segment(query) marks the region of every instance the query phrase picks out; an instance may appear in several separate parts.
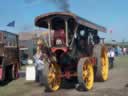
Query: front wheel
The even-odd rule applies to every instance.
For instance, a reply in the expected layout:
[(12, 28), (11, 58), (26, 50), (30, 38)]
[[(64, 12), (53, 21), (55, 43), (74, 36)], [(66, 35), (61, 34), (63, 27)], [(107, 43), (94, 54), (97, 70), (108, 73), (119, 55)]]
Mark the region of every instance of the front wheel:
[(93, 67), (91, 63), (92, 62), (88, 62), (90, 61), (86, 58), (81, 58), (83, 59), (79, 59), (81, 60), (79, 61), (77, 69), (78, 81), (80, 85), (81, 86), (83, 86), (81, 87), (88, 91), (89, 89), (90, 91), (93, 87), (94, 83), (94, 72)]
[(61, 82), (61, 70), (59, 66), (57, 65), (59, 64), (54, 64), (50, 63), (52, 64), (48, 63), (45, 63), (44, 65), (43, 74), (43, 78), (44, 86), (45, 86), (47, 91), (56, 91), (60, 88)]

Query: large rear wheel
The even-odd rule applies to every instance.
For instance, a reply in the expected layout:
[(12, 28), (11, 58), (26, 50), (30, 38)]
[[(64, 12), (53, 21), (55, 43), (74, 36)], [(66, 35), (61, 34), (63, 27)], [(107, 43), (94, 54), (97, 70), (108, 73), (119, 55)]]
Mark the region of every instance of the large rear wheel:
[(91, 64), (87, 58), (81, 58), (83, 59), (79, 59), (81, 60), (79, 61), (77, 69), (78, 81), (80, 85), (81, 87), (82, 85), (82, 88), (86, 89), (84, 90), (89, 90), (93, 88), (94, 82), (94, 73), (92, 64)]
[(61, 82), (61, 76), (60, 78), (61, 74), (61, 70), (59, 66), (57, 65), (59, 64), (53, 64), (45, 63), (43, 71), (43, 78), (44, 84), (46, 88), (47, 91), (56, 91), (60, 88)]
[(107, 53), (106, 47), (102, 45), (99, 44), (95, 46), (94, 49), (94, 56), (96, 57), (97, 63), (95, 67), (95, 73), (96, 71), (95, 76), (95, 77), (97, 81), (106, 81), (108, 78), (109, 69), (109, 65)]

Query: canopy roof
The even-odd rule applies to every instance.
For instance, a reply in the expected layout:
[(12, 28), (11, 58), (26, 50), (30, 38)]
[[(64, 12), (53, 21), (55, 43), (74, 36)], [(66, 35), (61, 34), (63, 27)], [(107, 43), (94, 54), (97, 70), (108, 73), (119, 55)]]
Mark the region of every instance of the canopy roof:
[(72, 19), (76, 21), (75, 22), (81, 25), (86, 26), (95, 30), (101, 31), (102, 32), (106, 32), (106, 28), (97, 24), (91, 22), (76, 15), (72, 13), (66, 12), (51, 12), (53, 13), (49, 13), (42, 15), (41, 15), (37, 17), (36, 17), (35, 21), (35, 25), (39, 27), (42, 27), (47, 28), (48, 26), (48, 22), (47, 24), (48, 20), (49, 20), (55, 17), (66, 18)]

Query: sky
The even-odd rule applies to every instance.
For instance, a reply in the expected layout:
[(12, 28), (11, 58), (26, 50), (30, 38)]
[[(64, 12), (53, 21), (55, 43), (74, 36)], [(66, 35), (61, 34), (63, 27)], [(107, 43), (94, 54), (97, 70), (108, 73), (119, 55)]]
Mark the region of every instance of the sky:
[[(127, 12), (128, 6), (128, 0), (68, 0), (65, 2), (67, 2), (69, 6), (69, 10), (74, 13), (97, 24), (101, 25), (107, 28), (107, 33), (105, 33), (99, 32), (101, 36), (107, 38), (105, 39), (110, 40), (112, 39), (118, 41), (128, 41), (128, 37), (127, 39), (128, 33), (128, 10)], [(5, 30), (17, 33), (19, 32), (30, 31), (37, 29), (34, 25), (34, 20), (36, 16), (50, 12), (61, 11), (55, 3), (54, 2), (53, 4), (54, 0), (45, 0), (0, 0), (0, 30)], [(15, 20), (15, 27), (7, 27), (6, 25), (12, 21)], [(112, 33), (110, 33), (110, 30), (112, 30)]]

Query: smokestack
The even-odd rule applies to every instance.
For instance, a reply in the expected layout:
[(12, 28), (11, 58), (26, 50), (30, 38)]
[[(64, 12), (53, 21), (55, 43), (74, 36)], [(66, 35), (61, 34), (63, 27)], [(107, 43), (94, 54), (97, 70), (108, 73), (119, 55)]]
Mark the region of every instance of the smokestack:
[(69, 8), (70, 6), (68, 0), (45, 0), (49, 2), (50, 2), (56, 6), (56, 7), (62, 11), (66, 12), (70, 12)]
[[(70, 9), (70, 5), (68, 1), (68, 0), (37, 0), (40, 1), (42, 1), (43, 3), (43, 1), (54, 4), (56, 7), (62, 11), (66, 12), (70, 12), (69, 7)], [(31, 0), (25, 0), (23, 1), (27, 4), (32, 4), (34, 1), (34, 3), (37, 2), (37, 1)]]
[(57, 6), (60, 10), (67, 12), (70, 12), (69, 9), (70, 6), (68, 0), (48, 0), (54, 3), (56, 7)]

